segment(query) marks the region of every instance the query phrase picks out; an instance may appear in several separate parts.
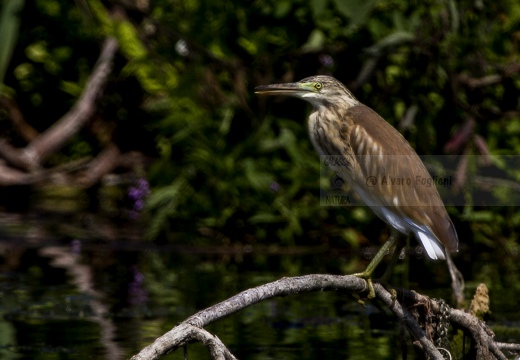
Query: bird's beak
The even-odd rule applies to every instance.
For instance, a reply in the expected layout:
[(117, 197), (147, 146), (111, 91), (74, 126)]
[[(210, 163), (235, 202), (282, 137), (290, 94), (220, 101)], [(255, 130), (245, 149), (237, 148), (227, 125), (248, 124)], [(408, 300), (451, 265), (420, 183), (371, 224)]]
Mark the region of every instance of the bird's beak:
[(263, 85), (255, 87), (255, 93), (263, 95), (302, 95), (302, 94), (315, 91), (312, 83), (287, 83), (279, 84)]

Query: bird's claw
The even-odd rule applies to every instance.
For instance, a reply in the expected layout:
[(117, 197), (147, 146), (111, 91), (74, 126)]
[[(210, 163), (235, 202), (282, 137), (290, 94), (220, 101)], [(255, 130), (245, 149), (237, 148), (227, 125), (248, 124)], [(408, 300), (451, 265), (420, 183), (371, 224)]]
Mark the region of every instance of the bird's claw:
[(365, 306), (365, 304), (364, 299), (363, 301), (358, 293), (352, 293), (351, 295), (354, 300), (359, 304), (363, 306)]
[(381, 285), (390, 293), (392, 302), (392, 306), (394, 306), (395, 302), (397, 299), (397, 291), (393, 288), (391, 288), (389, 284), (385, 282), (382, 282)]
[(371, 300), (371, 299), (375, 298), (375, 291), (373, 285), (372, 279), (370, 274), (362, 273), (357, 273), (352, 275), (363, 279), (367, 282), (368, 293), (367, 298), (367, 299)]

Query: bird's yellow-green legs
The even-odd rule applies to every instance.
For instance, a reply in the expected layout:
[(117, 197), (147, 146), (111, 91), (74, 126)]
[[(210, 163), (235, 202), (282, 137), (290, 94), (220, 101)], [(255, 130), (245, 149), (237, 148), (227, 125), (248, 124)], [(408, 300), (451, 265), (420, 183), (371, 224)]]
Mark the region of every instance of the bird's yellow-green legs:
[(390, 276), (392, 272), (394, 266), (400, 256), (401, 250), (403, 246), (403, 242), (404, 238), (398, 234), (395, 244), (395, 248), (391, 258), (383, 275), (380, 279), (381, 282), (386, 282), (387, 280)]
[(352, 275), (365, 279), (367, 282), (369, 292), (367, 296), (368, 299), (371, 299), (375, 297), (375, 293), (371, 277), (374, 271), (383, 258), (396, 242), (399, 236), (399, 234), (396, 230), (392, 229), (391, 235), (387, 241), (376, 254), (367, 267), (364, 272), (354, 274)]
[(397, 293), (395, 289), (391, 288), (387, 282), (387, 278), (388, 279), (392, 273), (393, 268), (395, 264), (400, 257), (401, 250), (403, 245), (404, 238), (398, 234), (395, 243), (395, 248), (393, 252), (392, 256), (383, 275), (380, 279), (380, 283), (386, 288), (386, 290), (390, 292), (392, 297), (392, 300), (395, 301), (397, 297)]

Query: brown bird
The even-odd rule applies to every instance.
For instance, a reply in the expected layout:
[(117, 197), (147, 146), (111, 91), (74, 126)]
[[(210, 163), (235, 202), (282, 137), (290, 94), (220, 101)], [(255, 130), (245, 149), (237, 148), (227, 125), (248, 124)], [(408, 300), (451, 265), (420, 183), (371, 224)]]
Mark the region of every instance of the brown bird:
[(375, 296), (371, 281), (371, 275), (388, 250), (393, 246), (400, 233), (406, 235), (413, 233), (423, 246), (431, 259), (445, 259), (445, 250), (458, 251), (458, 239), (456, 231), (429, 173), (419, 157), (403, 136), (372, 109), (360, 103), (342, 83), (330, 76), (312, 76), (295, 83), (275, 84), (255, 87), (255, 93), (271, 95), (287, 95), (300, 98), (311, 103), (313, 108), (308, 120), (308, 129), (311, 141), (320, 156), (324, 157), (331, 168), (342, 176), (365, 203), (384, 221), (392, 227), (391, 236), (364, 271), (355, 275), (368, 280), (370, 298)]

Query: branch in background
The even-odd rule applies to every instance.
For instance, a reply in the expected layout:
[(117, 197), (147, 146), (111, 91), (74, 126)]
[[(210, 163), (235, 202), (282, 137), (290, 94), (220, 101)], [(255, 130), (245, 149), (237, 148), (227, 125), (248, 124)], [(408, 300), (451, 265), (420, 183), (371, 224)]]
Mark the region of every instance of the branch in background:
[(26, 122), (24, 117), (16, 102), (4, 96), (0, 95), (0, 106), (4, 108), (7, 112), (8, 117), (11, 121), (14, 127), (21, 136), (25, 141), (30, 142), (38, 136), (38, 132), (31, 125)]
[(506, 79), (520, 72), (520, 63), (516, 62), (503, 66), (501, 69), (502, 74), (495, 74), (489, 75), (479, 78), (473, 78), (465, 74), (461, 74), (457, 76), (458, 81), (468, 86), (473, 89), (478, 88), (484, 87), (497, 84), (502, 82)]
[(473, 78), (465, 74), (458, 75), (458, 80), (462, 83), (468, 86), (473, 89), (497, 84), (502, 81), (504, 77), (502, 75), (496, 74), (486, 76), (479, 78)]
[(74, 179), (69, 174), (79, 171), (85, 167), (89, 160), (89, 158), (83, 158), (60, 165), (50, 169), (41, 169), (28, 173), (8, 166), (1, 162), (0, 163), (0, 186), (27, 185), (33, 184), (45, 181), (52, 183), (75, 183)]
[(101, 179), (103, 175), (107, 174), (117, 167), (119, 158), (121, 154), (119, 147), (114, 143), (110, 143), (96, 158), (91, 161), (87, 169), (83, 173), (80, 177), (78, 182), (85, 187), (89, 187), (93, 185)]
[(95, 103), (103, 88), (112, 69), (112, 62), (118, 48), (118, 44), (115, 38), (107, 38), (104, 42), (100, 56), (92, 73), (82, 94), (72, 109), (68, 113), (55, 123), (48, 129), (42, 133), (24, 149), (22, 151), (22, 158), (29, 168), (37, 168), (50, 154), (59, 149), (73, 136), (81, 129), (94, 113), (96, 108)]
[[(42, 161), (62, 146), (83, 127), (93, 114), (96, 108), (95, 103), (105, 84), (112, 68), (112, 62), (118, 47), (117, 41), (112, 38), (107, 38), (104, 43), (100, 56), (82, 94), (74, 106), (70, 111), (43, 133), (39, 134), (33, 128), (26, 124), (21, 112), (17, 111), (17, 107), (12, 105), (5, 98), (0, 104), (7, 109), (11, 119), (23, 137), (27, 140), (32, 140), (24, 149), (15, 148), (4, 140), (0, 140), (0, 156), (12, 165), (20, 169), (33, 171), (40, 168)], [(5, 184), (15, 180), (15, 176), (10, 176), (1, 182)]]
[(20, 150), (14, 147), (10, 144), (4, 139), (0, 138), (0, 157), (14, 167), (20, 169), (27, 169), (28, 165), (21, 156)]
[(23, 185), (27, 184), (32, 183), (34, 178), (34, 174), (21, 171), (10, 167), (6, 165), (2, 162), (0, 165), (0, 186)]
[(470, 140), (474, 133), (476, 123), (474, 117), (468, 116), (462, 125), (451, 139), (446, 143), (444, 147), (444, 151), (448, 153), (455, 153), (459, 151), (464, 148), (468, 141)]

